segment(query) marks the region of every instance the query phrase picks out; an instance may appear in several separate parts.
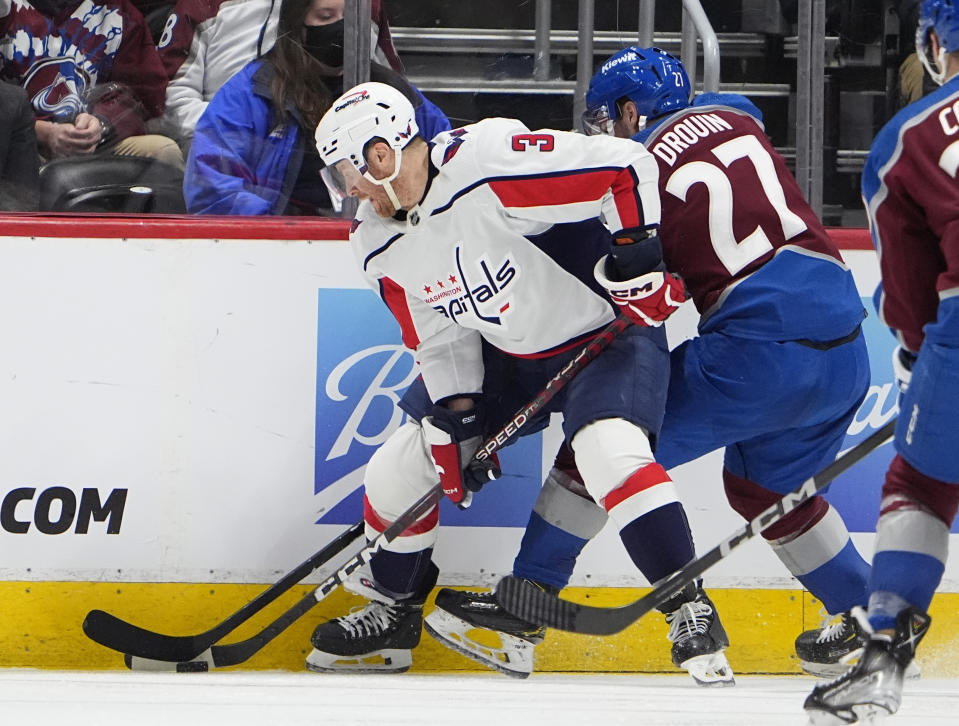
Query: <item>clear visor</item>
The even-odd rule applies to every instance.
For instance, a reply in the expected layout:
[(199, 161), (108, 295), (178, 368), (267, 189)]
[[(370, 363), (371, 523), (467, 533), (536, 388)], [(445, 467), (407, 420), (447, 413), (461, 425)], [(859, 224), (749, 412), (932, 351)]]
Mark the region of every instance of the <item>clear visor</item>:
[(588, 136), (601, 135), (614, 135), (614, 122), (606, 104), (600, 106), (592, 109), (588, 108), (582, 113), (582, 124), (584, 133)]
[(327, 167), (330, 181), (338, 193), (344, 197), (349, 196), (350, 189), (355, 187), (359, 179), (363, 178), (363, 174), (347, 159), (343, 159), (330, 166)]
[(374, 178), (365, 164), (360, 170), (349, 159), (342, 159), (327, 167), (328, 174), (327, 178), (334, 191), (342, 198), (353, 196), (353, 191), (360, 188), (361, 180), (384, 188), (387, 195), (396, 208), (400, 208), (400, 203), (391, 185), (398, 175), (401, 166), (402, 154), (402, 149), (394, 149), (395, 157), (394, 171), (389, 175), (381, 179)]

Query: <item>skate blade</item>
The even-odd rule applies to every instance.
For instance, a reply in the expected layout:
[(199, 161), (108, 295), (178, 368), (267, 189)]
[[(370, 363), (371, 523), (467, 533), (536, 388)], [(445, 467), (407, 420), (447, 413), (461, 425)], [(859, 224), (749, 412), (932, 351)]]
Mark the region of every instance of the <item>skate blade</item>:
[[(823, 679), (832, 680), (844, 674), (858, 662), (858, 657), (847, 660), (842, 660), (835, 663), (821, 663), (800, 661), (800, 667), (807, 674)], [(918, 663), (914, 658), (906, 668), (903, 675), (905, 680), (917, 680), (921, 678), (921, 669)]]
[(799, 665), (806, 674), (814, 676), (818, 678), (832, 680), (846, 673), (853, 665), (840, 662), (832, 663), (823, 663), (800, 661)]
[[(431, 636), (445, 646), (489, 668), (512, 678), (525, 679), (533, 672), (533, 645), (527, 641), (508, 634), (483, 628), (478, 628), (445, 611), (435, 610), (424, 619), (424, 627)], [(475, 639), (479, 637), (491, 641), (499, 641), (499, 646), (488, 644)]]
[(853, 722), (827, 711), (813, 710), (807, 710), (807, 726), (846, 726)]
[(412, 654), (410, 650), (402, 649), (385, 649), (367, 654), (352, 656), (337, 655), (320, 651), (314, 649), (306, 658), (306, 666), (310, 671), (324, 673), (402, 673), (408, 671), (412, 664)]
[(708, 687), (727, 687), (735, 685), (734, 674), (722, 650), (720, 652), (693, 657), (682, 663), (681, 667), (686, 669), (697, 685)]
[(852, 725), (859, 726), (879, 726), (884, 723), (890, 714), (888, 710), (875, 704), (864, 704), (851, 707), (849, 717), (824, 710), (813, 709), (807, 710), (808, 718), (807, 726), (848, 726)]

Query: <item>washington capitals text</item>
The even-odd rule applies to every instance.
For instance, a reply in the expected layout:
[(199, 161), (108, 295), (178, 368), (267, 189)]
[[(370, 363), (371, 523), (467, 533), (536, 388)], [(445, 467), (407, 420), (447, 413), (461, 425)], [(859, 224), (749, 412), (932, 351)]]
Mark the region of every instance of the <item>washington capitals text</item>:
[[(471, 310), (479, 319), (499, 325), (499, 317), (483, 315), (476, 305), (486, 303), (504, 290), (516, 276), (517, 270), (512, 261), (507, 257), (493, 274), (490, 263), (484, 259), (479, 260), (478, 265), (485, 279), (482, 283), (474, 285), (472, 281), (468, 280), (460, 259), (460, 250), (457, 248), (457, 273), (452, 273), (444, 280), (424, 284), (425, 301), (447, 318), (452, 319)], [(507, 300), (495, 311), (502, 314), (509, 308), (510, 304)]]

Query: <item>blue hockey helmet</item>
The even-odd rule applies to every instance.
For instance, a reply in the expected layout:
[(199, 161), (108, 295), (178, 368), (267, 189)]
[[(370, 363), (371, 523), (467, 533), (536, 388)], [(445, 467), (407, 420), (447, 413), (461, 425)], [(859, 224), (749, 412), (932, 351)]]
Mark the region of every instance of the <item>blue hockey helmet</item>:
[(613, 134), (613, 125), (620, 115), (619, 101), (625, 98), (635, 103), (638, 113), (645, 119), (651, 119), (686, 107), (690, 104), (691, 85), (685, 69), (680, 60), (656, 47), (644, 48), (633, 46), (620, 51), (609, 58), (592, 78), (586, 96), (586, 107), (582, 118), (585, 134)]
[[(955, 0), (922, 0), (919, 9), (919, 21), (916, 34), (916, 51), (927, 71), (935, 82), (941, 85), (945, 79), (945, 54), (959, 50), (959, 2)], [(939, 56), (933, 57), (930, 39), (930, 31), (935, 31), (939, 44)]]

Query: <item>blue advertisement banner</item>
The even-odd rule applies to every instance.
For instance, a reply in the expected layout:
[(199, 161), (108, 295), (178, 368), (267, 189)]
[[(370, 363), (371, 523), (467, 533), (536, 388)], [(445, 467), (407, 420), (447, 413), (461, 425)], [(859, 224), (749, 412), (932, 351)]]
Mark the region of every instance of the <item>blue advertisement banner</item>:
[[(866, 397), (847, 433), (843, 451), (857, 444), (899, 413), (898, 402), (898, 391), (892, 372), (892, 354), (897, 342), (887, 327), (881, 322), (870, 298), (863, 298), (863, 304), (870, 314), (862, 324), (870, 356), (871, 385)], [(891, 440), (858, 463), (845, 474), (836, 478), (825, 497), (838, 509), (851, 532), (873, 532), (878, 518), (881, 490), (887, 468), (895, 453)], [(952, 532), (959, 532), (959, 518), (952, 527)]]
[[(322, 498), (320, 524), (350, 524), (362, 519), (362, 469), (378, 446), (403, 423), (405, 416), (396, 404), (415, 376), (413, 356), (401, 345), (399, 327), (381, 300), (370, 290), (320, 289), (318, 297), (315, 461), (314, 494)], [(441, 507), (441, 522), (446, 525), (525, 527), (542, 480), (542, 435), (538, 433), (523, 437), (500, 453), (504, 477), (487, 485), (497, 496), (477, 496), (469, 510), (461, 511), (445, 499)]]
[[(362, 516), (362, 470), (371, 455), (404, 420), (404, 415), (396, 405), (415, 375), (413, 356), (401, 345), (398, 325), (377, 296), (371, 290), (321, 289), (318, 296), (315, 462), (314, 494), (323, 499), (319, 523), (342, 524), (357, 522)], [(524, 527), (540, 486), (543, 468), (542, 434), (532, 434), (505, 448), (500, 455), (505, 476), (487, 486), (496, 490), (496, 496), (478, 496), (469, 510), (463, 512), (444, 499), (440, 518), (444, 525)], [(898, 413), (897, 390), (892, 376), (891, 357), (896, 341), (874, 312), (871, 299), (862, 299), (870, 314), (862, 324), (869, 349), (873, 384), (847, 433), (843, 451), (857, 444)], [(873, 532), (878, 515), (881, 485), (894, 451), (890, 442), (868, 456), (832, 483), (826, 496), (842, 515), (851, 532)], [(959, 533), (959, 519), (952, 530)]]

